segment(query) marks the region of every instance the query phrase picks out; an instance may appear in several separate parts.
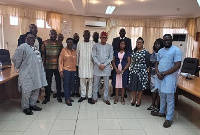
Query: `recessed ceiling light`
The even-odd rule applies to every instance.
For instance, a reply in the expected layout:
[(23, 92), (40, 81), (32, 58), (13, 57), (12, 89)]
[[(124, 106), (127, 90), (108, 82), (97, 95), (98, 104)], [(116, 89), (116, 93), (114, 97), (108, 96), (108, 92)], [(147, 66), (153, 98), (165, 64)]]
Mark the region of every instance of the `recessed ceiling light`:
[(119, 0), (114, 3), (118, 5), (124, 4), (124, 2), (120, 0)]
[(96, 0), (95, 0), (90, 0), (89, 2), (93, 4), (96, 4), (100, 2)]
[(200, 0), (197, 0), (197, 2), (199, 5), (200, 7)]
[(114, 6), (108, 6), (106, 10), (105, 14), (112, 14), (116, 7)]

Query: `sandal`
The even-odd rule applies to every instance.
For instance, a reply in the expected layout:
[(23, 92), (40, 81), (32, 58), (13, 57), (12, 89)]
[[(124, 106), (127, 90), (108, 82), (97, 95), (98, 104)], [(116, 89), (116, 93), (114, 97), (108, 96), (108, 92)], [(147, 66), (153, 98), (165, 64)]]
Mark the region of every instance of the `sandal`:
[(115, 97), (114, 104), (117, 104), (118, 100), (118, 97)]

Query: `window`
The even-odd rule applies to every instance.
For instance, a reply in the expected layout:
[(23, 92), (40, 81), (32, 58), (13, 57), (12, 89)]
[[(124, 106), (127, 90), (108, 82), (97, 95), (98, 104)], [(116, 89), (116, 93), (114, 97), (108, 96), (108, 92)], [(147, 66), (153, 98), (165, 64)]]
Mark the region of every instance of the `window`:
[(10, 16), (10, 25), (18, 25), (18, 17), (12, 16)]
[(46, 21), (46, 28), (51, 28), (48, 24)]
[(42, 28), (44, 28), (44, 20), (37, 20), (37, 27)]

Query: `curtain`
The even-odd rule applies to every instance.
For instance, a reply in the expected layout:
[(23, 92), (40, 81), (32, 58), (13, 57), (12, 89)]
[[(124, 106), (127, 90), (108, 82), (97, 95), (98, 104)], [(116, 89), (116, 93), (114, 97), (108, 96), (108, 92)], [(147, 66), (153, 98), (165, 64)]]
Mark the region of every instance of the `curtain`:
[(186, 50), (186, 57), (193, 57), (193, 52), (195, 41), (193, 37), (189, 35), (188, 35), (187, 39)]
[(163, 29), (161, 28), (148, 28), (144, 27), (143, 29), (142, 36), (145, 42), (144, 46), (148, 51), (152, 53), (153, 51), (153, 46), (156, 39), (164, 37), (163, 36)]
[(6, 49), (5, 45), (4, 44), (4, 38), (3, 25), (3, 18), (4, 17), (0, 16), (1, 21), (0, 26), (0, 49)]
[(195, 18), (189, 18), (188, 20), (187, 18), (186, 24), (186, 28), (188, 32), (188, 33), (194, 40), (196, 37), (197, 23), (197, 19)]
[(51, 25), (51, 28), (55, 29), (59, 34), (61, 31), (61, 14), (53, 12), (47, 12), (46, 20), (49, 25), (50, 27)]

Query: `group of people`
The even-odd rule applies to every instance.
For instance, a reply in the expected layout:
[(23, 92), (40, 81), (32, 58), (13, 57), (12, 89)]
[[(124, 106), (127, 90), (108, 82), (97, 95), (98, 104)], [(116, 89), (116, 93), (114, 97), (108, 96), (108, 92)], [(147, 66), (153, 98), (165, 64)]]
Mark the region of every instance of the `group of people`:
[[(119, 99), (119, 95), (121, 95), (120, 101), (123, 106), (125, 103), (126, 91), (130, 89), (132, 97), (131, 104), (133, 106), (140, 107), (143, 93), (143, 90), (149, 89), (153, 92), (152, 97), (152, 105), (146, 110), (152, 110), (151, 115), (155, 116), (166, 117), (166, 120), (163, 125), (165, 127), (170, 127), (172, 123), (174, 108), (174, 95), (176, 88), (177, 71), (180, 68), (182, 55), (181, 50), (172, 45), (172, 36), (169, 34), (164, 35), (163, 38), (156, 39), (153, 48), (153, 52), (151, 55), (144, 47), (144, 42), (143, 38), (139, 37), (136, 42), (136, 46), (132, 51), (131, 39), (126, 37), (125, 38), (126, 32), (124, 28), (120, 29), (119, 37), (113, 39), (112, 45), (107, 43), (108, 36), (106, 32), (101, 32), (100, 35), (96, 32), (93, 33), (93, 41), (90, 40), (90, 31), (86, 29), (83, 33), (84, 41), (79, 41), (79, 36), (76, 32), (72, 38), (67, 38), (66, 45), (62, 43), (64, 38), (62, 34), (57, 34), (56, 30), (52, 29), (49, 35), (51, 37), (43, 42), (41, 38), (37, 37), (37, 26), (34, 24), (29, 25), (30, 31), (23, 35), (21, 35), (18, 41), (18, 47), (16, 50), (12, 59), (16, 69), (19, 73), (19, 88), (22, 92), (22, 107), (24, 114), (31, 115), (33, 114), (32, 110), (36, 111), (40, 111), (43, 109), (35, 105), (38, 97), (40, 88), (45, 87), (45, 100), (41, 103), (45, 104), (50, 101), (52, 78), (53, 74), (55, 76), (57, 92), (55, 96), (59, 102), (62, 102), (61, 89), (62, 89), (61, 82), (63, 79), (63, 85), (65, 102), (68, 106), (72, 106), (73, 99), (71, 98), (75, 95), (80, 98), (77, 102), (83, 102), (87, 98), (89, 104), (95, 104), (100, 96), (98, 93), (101, 85), (101, 77), (104, 81), (104, 85), (103, 100), (107, 105), (111, 104), (109, 100), (109, 77), (112, 77), (113, 92), (110, 96), (115, 96), (114, 104), (117, 104)], [(164, 113), (167, 106), (167, 114)], [(86, 89), (88, 85), (88, 92)], [(80, 95), (79, 92), (79, 86), (80, 88)], [(155, 103), (157, 99), (157, 104)]]

